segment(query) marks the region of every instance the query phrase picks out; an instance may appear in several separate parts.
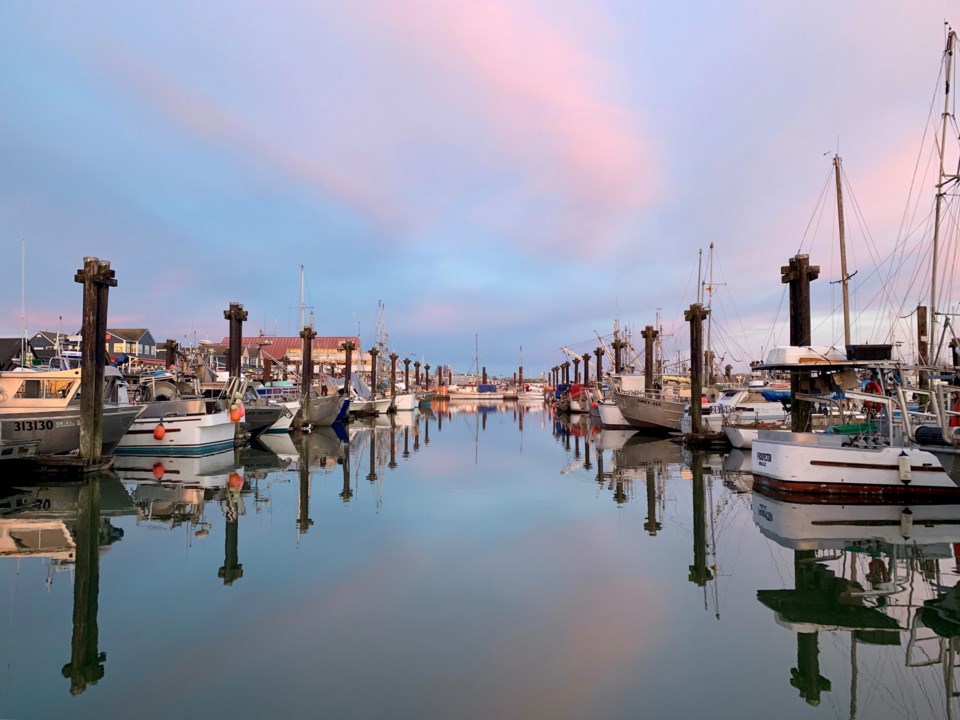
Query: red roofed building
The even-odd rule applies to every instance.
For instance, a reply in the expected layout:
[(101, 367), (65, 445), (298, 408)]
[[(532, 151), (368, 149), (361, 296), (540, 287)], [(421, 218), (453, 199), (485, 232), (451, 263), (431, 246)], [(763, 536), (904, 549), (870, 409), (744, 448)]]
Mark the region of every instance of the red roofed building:
[[(300, 336), (288, 337), (259, 335), (241, 338), (241, 347), (247, 350), (260, 349), (260, 363), (261, 367), (264, 358), (269, 357), (286, 365), (301, 366), (303, 340)], [(312, 342), (312, 357), (315, 365), (322, 370), (334, 369), (335, 374), (342, 374), (345, 366), (346, 356), (343, 346), (346, 341), (352, 341), (356, 348), (360, 348), (360, 341), (358, 336), (316, 336)], [(354, 350), (352, 356), (353, 371), (369, 372), (371, 364), (370, 353)], [(229, 345), (229, 337), (223, 337), (222, 345)]]

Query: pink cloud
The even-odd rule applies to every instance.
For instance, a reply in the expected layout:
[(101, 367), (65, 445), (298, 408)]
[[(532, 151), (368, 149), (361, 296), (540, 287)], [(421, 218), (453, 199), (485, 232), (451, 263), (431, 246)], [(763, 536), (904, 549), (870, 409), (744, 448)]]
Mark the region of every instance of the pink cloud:
[(450, 78), (447, 88), (456, 88), (456, 97), (444, 98), (451, 103), (461, 102), (487, 122), (494, 135), (490, 144), (505, 154), (514, 179), (486, 208), (494, 218), (517, 211), (517, 205), (542, 203), (563, 208), (551, 221), (538, 212), (537, 223), (522, 217), (508, 218), (501, 231), (517, 230), (528, 239), (538, 223), (553, 243), (582, 241), (582, 233), (591, 227), (601, 229), (599, 241), (612, 239), (614, 232), (602, 232), (610, 215), (633, 211), (652, 201), (655, 182), (651, 147), (637, 132), (638, 119), (603, 93), (613, 94), (614, 73), (581, 38), (563, 30), (531, 5), (410, 0), (378, 3), (365, 21), (380, 25), (399, 55), (422, 58), (436, 76)]

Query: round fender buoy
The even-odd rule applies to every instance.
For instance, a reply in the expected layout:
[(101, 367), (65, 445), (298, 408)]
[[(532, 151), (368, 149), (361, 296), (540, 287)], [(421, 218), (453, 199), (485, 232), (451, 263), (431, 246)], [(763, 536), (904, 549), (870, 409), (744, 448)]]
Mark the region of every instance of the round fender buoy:
[(231, 489), (238, 490), (242, 489), (243, 485), (243, 478), (240, 474), (236, 472), (232, 472), (228, 479), (228, 484)]
[(165, 473), (165, 468), (162, 462), (158, 462), (153, 465), (152, 470), (153, 477), (157, 480), (161, 480)]
[(232, 422), (237, 423), (241, 420), (241, 415), (240, 411), (238, 407), (232, 407), (229, 415)]
[(161, 421), (154, 429), (153, 432), (153, 436), (155, 440), (161, 440), (165, 437), (166, 431), (164, 426)]

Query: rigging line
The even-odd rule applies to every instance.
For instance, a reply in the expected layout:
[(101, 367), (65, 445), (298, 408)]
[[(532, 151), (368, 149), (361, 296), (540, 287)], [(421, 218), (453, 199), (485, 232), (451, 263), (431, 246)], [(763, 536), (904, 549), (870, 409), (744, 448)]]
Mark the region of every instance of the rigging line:
[[(833, 175), (832, 167), (828, 173), (816, 205), (805, 229), (798, 249), (797, 254), (801, 254), (809, 236), (810, 238), (810, 245), (812, 248), (813, 238), (815, 237), (827, 205), (825, 200), (829, 185)], [(816, 218), (816, 225), (812, 234), (810, 232), (811, 226)]]
[[(730, 299), (734, 314), (739, 324), (742, 335), (745, 340), (747, 337), (747, 333), (743, 323), (742, 317), (740, 315), (733, 298), (732, 293), (730, 293)], [(714, 256), (719, 267), (719, 273), (721, 278), (724, 282), (723, 285), (727, 287), (726, 278), (722, 266), (720, 263), (720, 255), (717, 251)], [(745, 354), (749, 354), (749, 351), (744, 349)]]

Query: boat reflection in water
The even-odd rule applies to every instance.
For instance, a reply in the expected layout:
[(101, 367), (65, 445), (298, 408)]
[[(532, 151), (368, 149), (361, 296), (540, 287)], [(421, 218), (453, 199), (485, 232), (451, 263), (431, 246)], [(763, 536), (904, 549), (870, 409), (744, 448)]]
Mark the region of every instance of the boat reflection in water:
[(956, 547), (960, 540), (960, 505), (929, 504), (907, 505), (900, 503), (842, 505), (835, 502), (800, 503), (787, 494), (753, 490), (754, 521), (764, 536), (793, 551), (794, 588), (758, 590), (756, 599), (775, 612), (775, 622), (797, 634), (797, 664), (790, 672), (790, 682), (809, 705), (819, 705), (824, 693), (834, 691), (832, 680), (820, 674), (819, 632), (850, 633), (850, 714), (855, 717), (859, 701), (873, 697), (858, 690), (858, 645), (899, 648), (891, 660), (914, 670), (916, 682), (896, 688), (915, 697), (905, 698), (903, 707), (936, 706), (936, 699), (927, 697), (926, 685), (941, 684), (947, 718), (956, 712), (956, 653), (960, 632), (960, 611)]
[(120, 482), (111, 476), (93, 476), (81, 482), (11, 487), (0, 501), (0, 557), (21, 559), (27, 557), (46, 558), (48, 563), (47, 585), (52, 584), (54, 573), (64, 570), (73, 571), (73, 627), (69, 660), (62, 668), (62, 675), (70, 681), (70, 694), (79, 695), (90, 685), (97, 683), (105, 674), (106, 653), (99, 650), (98, 614), (100, 554), (123, 537), (123, 530), (112, 525), (110, 518), (136, 514), (135, 508)]

